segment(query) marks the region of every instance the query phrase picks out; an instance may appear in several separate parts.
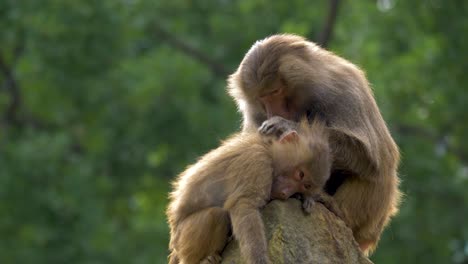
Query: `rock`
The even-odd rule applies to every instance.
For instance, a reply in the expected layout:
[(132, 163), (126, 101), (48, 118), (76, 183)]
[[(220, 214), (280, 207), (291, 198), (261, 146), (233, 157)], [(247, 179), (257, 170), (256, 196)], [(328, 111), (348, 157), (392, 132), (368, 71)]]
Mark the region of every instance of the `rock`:
[[(313, 211), (310, 215), (306, 215), (302, 210), (300, 202), (296, 199), (289, 199), (286, 201), (275, 200), (268, 204), (262, 211), (269, 248), (269, 254), (272, 263), (292, 264), (309, 263), (317, 263), (321, 264), (332, 263), (363, 263), (368, 264), (372, 262), (363, 255), (352, 235), (352, 231), (346, 226), (344, 222), (337, 217), (320, 203), (315, 203)], [(241, 258), (237, 242), (235, 239), (228, 244), (223, 253), (223, 264), (236, 264), (245, 263)]]

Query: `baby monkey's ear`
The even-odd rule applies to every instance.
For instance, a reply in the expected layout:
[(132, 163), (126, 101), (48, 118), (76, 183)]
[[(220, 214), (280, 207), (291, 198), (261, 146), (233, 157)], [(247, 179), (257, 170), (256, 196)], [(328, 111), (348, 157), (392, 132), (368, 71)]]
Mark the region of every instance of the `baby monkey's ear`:
[(282, 134), (279, 140), (280, 143), (293, 143), (298, 141), (299, 137), (297, 131), (293, 130), (290, 130)]

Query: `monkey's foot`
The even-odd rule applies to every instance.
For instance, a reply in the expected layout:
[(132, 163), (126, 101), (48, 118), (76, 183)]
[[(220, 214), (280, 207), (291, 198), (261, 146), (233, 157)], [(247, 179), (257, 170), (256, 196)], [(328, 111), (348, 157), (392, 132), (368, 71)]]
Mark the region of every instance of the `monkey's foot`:
[(220, 264), (222, 259), (220, 255), (215, 253), (215, 254), (208, 256), (199, 263), (202, 264)]
[(341, 210), (335, 202), (333, 198), (327, 194), (322, 192), (314, 194), (313, 193), (312, 198), (313, 200), (322, 204), (330, 211), (336, 215), (338, 217), (342, 219), (344, 219), (344, 215)]
[(258, 130), (261, 134), (266, 135), (272, 135), (278, 137), (278, 138), (286, 132), (290, 130), (292, 130), (296, 128), (296, 123), (278, 116), (274, 116), (269, 119), (263, 122), (261, 126), (260, 126)]

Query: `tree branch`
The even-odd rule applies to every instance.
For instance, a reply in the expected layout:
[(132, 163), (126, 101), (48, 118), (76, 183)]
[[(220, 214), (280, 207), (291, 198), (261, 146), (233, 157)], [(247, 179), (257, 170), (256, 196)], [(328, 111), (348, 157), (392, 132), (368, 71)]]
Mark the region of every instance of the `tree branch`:
[[(10, 96), (10, 103), (7, 107), (5, 115), (5, 119), (8, 124), (18, 125), (20, 123), (18, 115), (19, 110), (21, 106), (21, 92), (13, 73), (12, 69), (8, 66), (4, 60), (4, 58), (0, 53), (0, 72), (5, 76), (4, 86), (9, 94)], [(15, 52), (15, 56), (19, 56), (20, 50), (17, 55)]]
[(24, 34), (21, 33), (19, 38), (18, 45), (17, 44), (13, 51), (13, 61), (12, 59), (11, 67), (15, 66), (19, 58), (20, 58), (24, 51), (25, 47)]
[(156, 36), (162, 39), (168, 43), (173, 47), (181, 51), (187, 55), (197, 60), (208, 67), (216, 76), (223, 79), (227, 77), (230, 72), (227, 70), (223, 64), (217, 61), (178, 38), (165, 29), (159, 25), (155, 24), (154, 28), (155, 28), (154, 32)]
[(317, 44), (318, 44), (322, 47), (326, 48), (328, 45), (330, 41), (333, 30), (333, 28), (335, 24), (338, 11), (339, 4), (339, 0), (330, 0), (329, 3), (329, 9), (328, 14), (326, 18), (325, 23), (322, 29), (319, 33), (316, 39)]

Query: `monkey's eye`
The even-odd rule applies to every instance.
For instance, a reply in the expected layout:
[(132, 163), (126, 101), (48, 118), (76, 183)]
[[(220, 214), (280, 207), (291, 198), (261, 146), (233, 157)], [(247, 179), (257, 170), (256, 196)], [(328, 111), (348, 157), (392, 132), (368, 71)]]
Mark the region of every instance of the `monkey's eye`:
[(304, 176), (304, 172), (302, 171), (300, 171), (299, 174), (300, 179), (303, 180)]
[(270, 91), (269, 95), (278, 95), (281, 91), (281, 89), (277, 89)]

